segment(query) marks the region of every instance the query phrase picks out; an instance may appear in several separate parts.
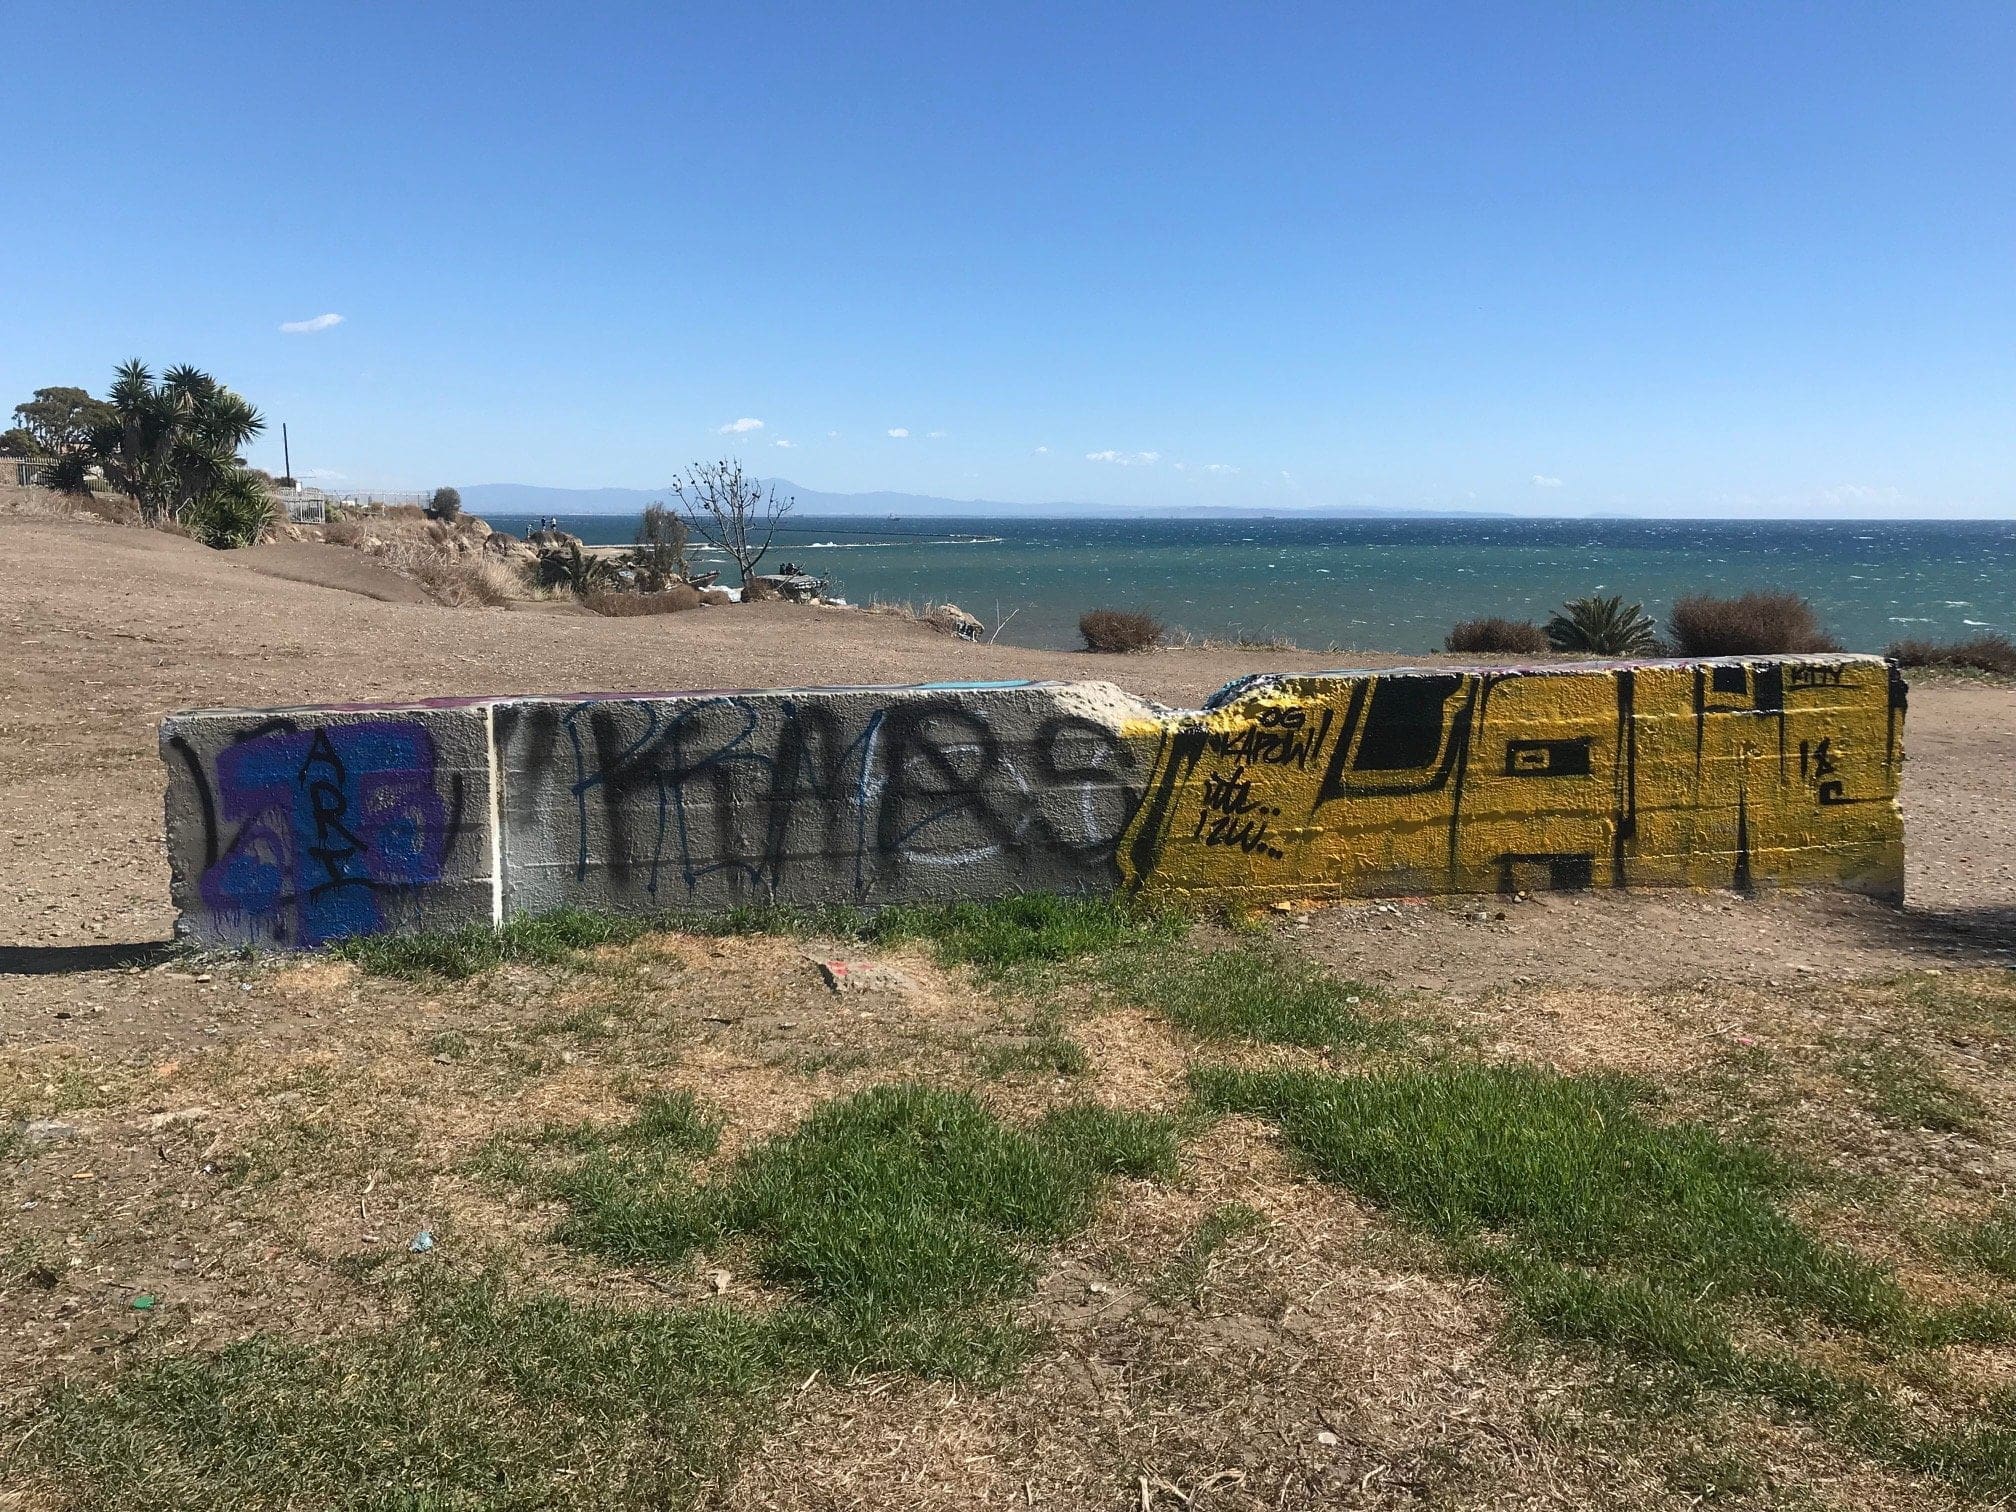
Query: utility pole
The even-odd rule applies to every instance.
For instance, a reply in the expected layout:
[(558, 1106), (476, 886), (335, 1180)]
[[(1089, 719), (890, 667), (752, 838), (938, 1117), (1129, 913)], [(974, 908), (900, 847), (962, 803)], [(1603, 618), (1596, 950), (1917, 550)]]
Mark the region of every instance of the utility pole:
[(287, 425), (283, 421), (283, 466), (285, 474), (289, 479), (293, 479), (291, 464), (291, 449), (289, 443)]

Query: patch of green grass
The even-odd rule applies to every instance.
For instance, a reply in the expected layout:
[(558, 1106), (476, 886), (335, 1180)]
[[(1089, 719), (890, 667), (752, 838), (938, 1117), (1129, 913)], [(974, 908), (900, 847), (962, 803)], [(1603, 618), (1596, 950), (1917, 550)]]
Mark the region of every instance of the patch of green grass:
[(1188, 927), (1180, 915), (1120, 897), (1029, 893), (993, 902), (890, 906), (867, 919), (862, 937), (874, 944), (916, 939), (929, 942), (943, 961), (971, 966), (984, 977), (999, 978), (1017, 970), (1173, 941)]
[(691, 1178), (685, 1137), (667, 1140), (634, 1124), (553, 1183), (570, 1210), (556, 1234), (565, 1242), (630, 1264), (677, 1265), (701, 1247), (738, 1235), (751, 1244), (760, 1274), (799, 1295), (810, 1311), (801, 1326), (818, 1337), (835, 1367), (901, 1369), (958, 1375), (996, 1372), (1012, 1358), (1017, 1336), (996, 1306), (1029, 1284), (1028, 1245), (1063, 1238), (1088, 1221), (1101, 1178), (1109, 1175), (1162, 1176), (1175, 1170), (1176, 1129), (1170, 1120), (1087, 1105), (1058, 1109), (1027, 1132), (1003, 1124), (965, 1094), (912, 1085), (880, 1087), (820, 1106), (799, 1128), (749, 1151), (715, 1182), (702, 1186)]
[(1314, 963), (1289, 950), (1271, 946), (1245, 946), (1196, 955), (1170, 951), (1115, 985), (1192, 1034), (1209, 1039), (1287, 1044), (1319, 1048), (1392, 1044), (1402, 1037), (1398, 1025), (1366, 1016), (1362, 1007), (1377, 996), (1369, 987), (1333, 978)]
[(561, 964), (583, 949), (633, 940), (664, 923), (650, 919), (567, 909), (509, 920), (500, 926), (472, 925), (453, 930), (367, 936), (339, 942), (333, 952), (369, 973), (407, 979), (441, 978), (464, 979), (507, 963)]
[(1761, 1308), (1800, 1334), (1820, 1325), (1862, 1334), (1880, 1351), (2008, 1339), (2016, 1329), (2016, 1312), (2000, 1302), (1936, 1309), (1914, 1307), (1888, 1271), (1807, 1233), (1784, 1211), (1783, 1199), (1802, 1174), (1758, 1149), (1727, 1143), (1701, 1125), (1653, 1123), (1641, 1112), (1642, 1089), (1617, 1078), (1565, 1076), (1528, 1066), (1455, 1065), (1354, 1076), (1206, 1068), (1192, 1073), (1193, 1089), (1206, 1108), (1267, 1118), (1312, 1168), (1440, 1239), (1458, 1266), (1493, 1278), (1540, 1333), (1557, 1340), (1598, 1344), (1666, 1373), (1673, 1384), (1698, 1383), (1750, 1394), (1814, 1417), (1838, 1437), (1889, 1463), (1937, 1474), (1973, 1495), (2016, 1494), (2016, 1410), (1976, 1427), (1933, 1429), (1862, 1383), (1786, 1356), (1740, 1347), (1731, 1330), (1737, 1317)]
[(1949, 1229), (1937, 1236), (1939, 1247), (1947, 1253), (2005, 1280), (2016, 1280), (2016, 1210), (2004, 1207), (1979, 1222)]
[(1941, 1074), (1928, 1057), (1913, 1047), (1893, 1046), (1874, 1047), (1841, 1062), (1841, 1071), (1864, 1090), (1872, 1113), (1896, 1128), (1922, 1128), (1936, 1132), (1978, 1135), (1985, 1109), (1979, 1099)]
[(1209, 1106), (1270, 1118), (1319, 1173), (1408, 1218), (1533, 1294), (1567, 1333), (1627, 1344), (1635, 1334), (1650, 1353), (1693, 1354), (1689, 1330), (1710, 1330), (1713, 1305), (1742, 1297), (1764, 1299), (1836, 1324), (1870, 1329), (1901, 1317), (1903, 1296), (1883, 1269), (1809, 1236), (1779, 1206), (1795, 1173), (1761, 1150), (1725, 1143), (1704, 1127), (1650, 1123), (1639, 1111), (1642, 1090), (1620, 1078), (1564, 1076), (1522, 1065), (1461, 1065), (1348, 1077), (1299, 1072), (1199, 1071), (1192, 1081)]
[(1766, 1475), (1748, 1458), (1734, 1453), (1701, 1451), (1680, 1454), (1665, 1467), (1665, 1480), (1673, 1489), (1701, 1503), (1710, 1503), (1732, 1498), (1748, 1498), (1768, 1489), (1770, 1484)]
[(1091, 1066), (1084, 1048), (1064, 1034), (1061, 1012), (1053, 1005), (1045, 1005), (1032, 1014), (1019, 1040), (985, 1047), (978, 1058), (979, 1073), (990, 1077), (1019, 1074), (1034, 1074), (1062, 1077), (1083, 1075)]
[(544, 1296), (519, 1301), (496, 1283), (437, 1279), (421, 1286), (408, 1322), (317, 1347), (256, 1338), (213, 1354), (171, 1358), (130, 1369), (106, 1385), (63, 1388), (46, 1404), (23, 1452), (80, 1504), (112, 1512), (283, 1505), (349, 1509), (686, 1507), (705, 1500), (749, 1443), (778, 1391), (803, 1365), (790, 1327), (774, 1319), (717, 1306), (631, 1312)]

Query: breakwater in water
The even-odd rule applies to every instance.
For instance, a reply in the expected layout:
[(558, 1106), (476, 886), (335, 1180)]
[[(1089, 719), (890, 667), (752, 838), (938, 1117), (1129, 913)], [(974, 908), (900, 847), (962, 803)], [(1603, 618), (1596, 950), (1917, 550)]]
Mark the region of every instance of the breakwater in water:
[(180, 934), (196, 942), (294, 947), (389, 930), (488, 922), (570, 906), (642, 913), (744, 905), (987, 899), (1025, 891), (1114, 892), (1222, 903), (1605, 886), (1832, 886), (1901, 899), (1903, 848), (1897, 794), (1905, 697), (1901, 677), (1876, 657), (1817, 656), (1258, 676), (1230, 685), (1197, 711), (1164, 710), (1103, 683), (1032, 682), (433, 701), (420, 704), (178, 713), (163, 724), (169, 850)]

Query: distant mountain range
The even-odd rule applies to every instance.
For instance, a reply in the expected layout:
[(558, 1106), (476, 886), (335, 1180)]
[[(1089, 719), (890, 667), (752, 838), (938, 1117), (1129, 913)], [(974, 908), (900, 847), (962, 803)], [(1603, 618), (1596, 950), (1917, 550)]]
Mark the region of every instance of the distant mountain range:
[[(1232, 518), (1274, 515), (1375, 517), (1480, 515), (1483, 511), (1293, 507), (1278, 509), (1190, 505), (1118, 506), (1082, 502), (1016, 503), (987, 500), (961, 500), (888, 491), (836, 493), (807, 488), (782, 478), (767, 480), (781, 494), (792, 495), (798, 513), (822, 516), (963, 516), (996, 518), (1185, 517)], [(574, 489), (510, 483), (488, 483), (459, 487), (464, 507), (477, 515), (637, 515), (652, 501), (670, 501), (670, 489), (647, 490), (616, 488)]]

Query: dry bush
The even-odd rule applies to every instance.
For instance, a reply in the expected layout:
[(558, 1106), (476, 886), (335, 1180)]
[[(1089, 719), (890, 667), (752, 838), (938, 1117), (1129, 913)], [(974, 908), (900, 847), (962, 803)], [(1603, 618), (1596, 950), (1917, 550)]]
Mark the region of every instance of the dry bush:
[(715, 606), (730, 604), (737, 602), (731, 592), (720, 588), (710, 588), (698, 591), (702, 605)]
[(1726, 599), (1703, 593), (1685, 595), (1676, 601), (1668, 618), (1675, 653), (1700, 657), (1763, 654), (1837, 652), (1842, 645), (1822, 628), (1812, 607), (1804, 598), (1792, 592), (1757, 590)]
[(396, 571), (418, 582), (443, 603), (455, 607), (496, 607), (529, 595), (525, 580), (507, 564), (480, 555), (466, 556), (408, 542), (397, 543), (385, 556), (385, 563)]
[(2016, 642), (2006, 635), (1990, 632), (1961, 641), (1942, 643), (1919, 639), (1905, 639), (1892, 644), (1884, 654), (1904, 667), (1966, 669), (2016, 677)]
[(355, 519), (345, 518), (328, 521), (322, 528), (322, 537), (325, 542), (334, 545), (354, 547), (361, 543), (369, 533), (364, 525)]
[(771, 585), (759, 578), (751, 577), (742, 584), (742, 601), (747, 602), (758, 602), (780, 598), (779, 592)]
[(599, 589), (590, 591), (581, 601), (595, 613), (613, 617), (628, 617), (683, 612), (699, 608), (704, 601), (701, 592), (685, 584), (677, 584), (660, 592), (648, 593)]
[(382, 515), (386, 520), (408, 522), (423, 522), (426, 518), (425, 508), (418, 505), (393, 505), (384, 507)]
[(1445, 636), (1445, 649), (1451, 653), (1529, 655), (1546, 653), (1550, 648), (1544, 629), (1534, 623), (1511, 620), (1496, 616), (1475, 619), (1459, 623)]
[(1128, 653), (1150, 650), (1165, 640), (1165, 627), (1152, 616), (1142, 612), (1095, 609), (1081, 616), (1078, 629), (1088, 651), (1104, 653)]

